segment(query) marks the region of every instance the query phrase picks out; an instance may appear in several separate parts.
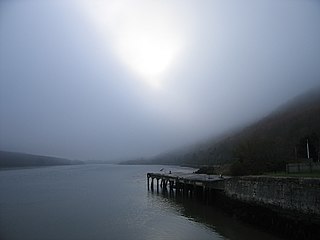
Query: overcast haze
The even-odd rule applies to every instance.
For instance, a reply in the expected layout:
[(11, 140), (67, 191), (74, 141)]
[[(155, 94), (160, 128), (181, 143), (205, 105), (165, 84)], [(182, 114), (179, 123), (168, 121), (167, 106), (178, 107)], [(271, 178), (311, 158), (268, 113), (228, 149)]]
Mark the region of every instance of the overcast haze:
[(320, 84), (320, 2), (310, 0), (182, 1), (119, 1), (103, 1), (5, 0), (0, 2), (0, 149), (5, 150), (83, 159), (118, 160), (150, 156), (217, 134), (265, 115), (281, 104), (315, 86)]

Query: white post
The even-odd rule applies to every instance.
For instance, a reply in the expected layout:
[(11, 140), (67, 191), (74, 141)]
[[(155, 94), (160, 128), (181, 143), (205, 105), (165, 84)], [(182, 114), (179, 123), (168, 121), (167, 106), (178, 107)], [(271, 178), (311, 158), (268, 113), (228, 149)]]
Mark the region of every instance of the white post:
[(309, 153), (309, 149), (308, 138), (307, 141), (307, 158), (309, 159), (310, 158)]
[(320, 162), (320, 141), (319, 141), (318, 154), (318, 162)]

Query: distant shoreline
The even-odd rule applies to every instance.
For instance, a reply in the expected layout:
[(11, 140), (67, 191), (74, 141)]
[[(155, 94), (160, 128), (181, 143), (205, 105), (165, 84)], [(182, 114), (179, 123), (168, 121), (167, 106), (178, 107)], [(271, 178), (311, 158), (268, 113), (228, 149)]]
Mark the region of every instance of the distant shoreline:
[(73, 165), (84, 164), (84, 161), (66, 159), (62, 158), (47, 156), (36, 155), (16, 152), (0, 151), (0, 169), (6, 169), (27, 168), (51, 166), (68, 165)]
[(0, 167), (0, 171), (4, 171), (17, 170), (23, 170), (39, 168), (43, 168), (59, 166), (70, 166), (81, 165), (86, 164), (84, 163), (82, 164), (67, 164), (51, 165), (46, 165), (36, 166), (38, 165), (30, 166), (25, 166), (9, 167)]

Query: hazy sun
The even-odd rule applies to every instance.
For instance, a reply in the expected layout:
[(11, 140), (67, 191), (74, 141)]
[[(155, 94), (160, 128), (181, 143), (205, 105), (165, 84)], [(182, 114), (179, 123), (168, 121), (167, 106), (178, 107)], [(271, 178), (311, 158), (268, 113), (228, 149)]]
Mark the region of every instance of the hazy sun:
[(110, 0), (106, 1), (96, 0), (86, 1), (86, 8), (92, 18), (108, 40), (108, 42), (111, 42), (116, 53), (125, 64), (133, 71), (140, 76), (141, 79), (152, 86), (158, 87), (161, 86), (161, 77), (170, 67), (180, 51), (182, 44), (175, 18), (176, 16), (169, 7), (165, 5), (163, 1), (158, 1), (140, 0), (136, 1), (122, 0)]

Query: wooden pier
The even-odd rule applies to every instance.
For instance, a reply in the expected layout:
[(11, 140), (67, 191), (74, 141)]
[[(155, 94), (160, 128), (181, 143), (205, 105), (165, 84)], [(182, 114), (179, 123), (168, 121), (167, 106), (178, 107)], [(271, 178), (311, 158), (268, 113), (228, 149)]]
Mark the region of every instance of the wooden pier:
[(178, 194), (183, 194), (183, 195), (192, 197), (193, 195), (202, 196), (210, 196), (213, 192), (218, 191), (224, 191), (224, 181), (230, 177), (223, 177), (215, 175), (198, 174), (192, 173), (173, 172), (171, 173), (147, 173), (147, 184), (148, 190), (154, 191), (155, 189), (158, 193), (160, 189), (163, 191), (168, 191), (172, 192), (174, 191)]

